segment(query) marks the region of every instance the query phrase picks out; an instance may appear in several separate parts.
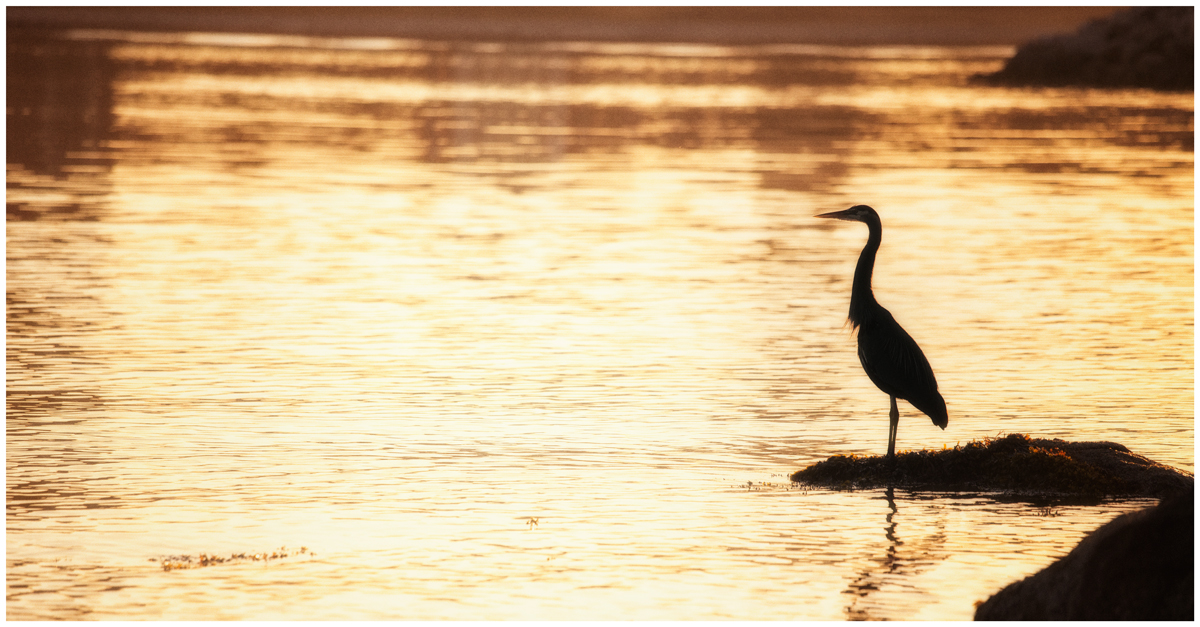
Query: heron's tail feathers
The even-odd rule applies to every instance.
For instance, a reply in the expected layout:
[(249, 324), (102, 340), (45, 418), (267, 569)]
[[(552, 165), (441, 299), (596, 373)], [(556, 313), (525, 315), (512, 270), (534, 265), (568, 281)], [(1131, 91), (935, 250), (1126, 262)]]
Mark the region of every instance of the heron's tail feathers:
[(918, 399), (906, 399), (915, 407), (931, 418), (933, 423), (944, 430), (948, 424), (948, 411), (944, 400), (938, 392), (934, 391), (931, 395)]

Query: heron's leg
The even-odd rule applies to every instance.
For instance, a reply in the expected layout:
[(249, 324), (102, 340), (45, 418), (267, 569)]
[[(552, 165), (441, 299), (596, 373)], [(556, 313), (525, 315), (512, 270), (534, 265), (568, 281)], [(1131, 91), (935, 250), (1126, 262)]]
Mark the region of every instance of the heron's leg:
[(890, 419), (889, 440), (887, 456), (889, 459), (894, 458), (895, 450), (895, 443), (897, 435), (899, 414), (895, 395), (890, 397)]

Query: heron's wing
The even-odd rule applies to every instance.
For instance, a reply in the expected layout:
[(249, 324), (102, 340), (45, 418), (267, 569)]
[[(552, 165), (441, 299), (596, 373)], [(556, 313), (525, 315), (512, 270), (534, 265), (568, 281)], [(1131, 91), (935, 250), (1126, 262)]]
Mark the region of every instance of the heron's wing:
[(871, 320), (860, 327), (858, 341), (860, 362), (871, 380), (885, 393), (905, 399), (926, 413), (931, 413), (924, 408), (931, 403), (935, 397), (940, 401), (935, 376), (925, 356), (914, 340), (903, 329), (886, 310), (880, 307)]

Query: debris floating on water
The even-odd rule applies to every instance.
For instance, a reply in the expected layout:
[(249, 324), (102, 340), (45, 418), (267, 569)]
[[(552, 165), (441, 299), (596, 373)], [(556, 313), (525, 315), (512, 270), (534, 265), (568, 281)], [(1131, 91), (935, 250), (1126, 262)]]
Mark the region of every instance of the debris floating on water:
[(203, 553), (196, 555), (175, 555), (158, 558), (151, 558), (150, 561), (159, 561), (162, 569), (167, 571), (198, 568), (227, 563), (252, 562), (266, 562), (301, 555), (315, 556), (306, 546), (296, 550), (289, 550), (286, 546), (270, 552), (244, 553), (237, 553), (226, 556)]

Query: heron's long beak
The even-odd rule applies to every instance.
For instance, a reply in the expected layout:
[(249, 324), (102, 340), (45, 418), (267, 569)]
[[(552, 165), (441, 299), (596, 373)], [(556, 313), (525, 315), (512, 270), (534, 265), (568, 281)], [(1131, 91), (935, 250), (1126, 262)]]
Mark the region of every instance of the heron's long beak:
[(821, 214), (814, 216), (815, 217), (836, 219), (854, 221), (854, 218), (850, 217), (849, 216), (851, 209)]

